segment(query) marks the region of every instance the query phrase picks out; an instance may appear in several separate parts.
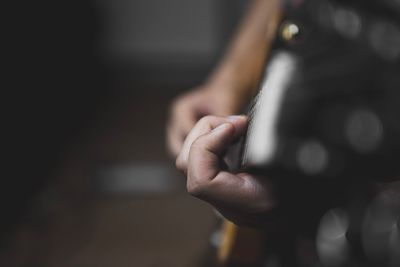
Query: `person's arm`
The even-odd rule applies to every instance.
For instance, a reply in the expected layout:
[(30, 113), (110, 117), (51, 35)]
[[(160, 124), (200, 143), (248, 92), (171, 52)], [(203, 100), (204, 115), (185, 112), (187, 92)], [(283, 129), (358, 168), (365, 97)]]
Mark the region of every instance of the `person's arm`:
[(272, 43), (280, 16), (279, 0), (253, 0), (243, 20), (226, 53), (206, 83), (222, 86), (214, 89), (231, 93), (235, 92), (238, 101), (243, 95), (245, 99), (252, 95), (263, 71), (263, 68), (267, 54)]
[(199, 118), (208, 114), (224, 116), (239, 112), (255, 91), (254, 89), (262, 72), (265, 59), (270, 46), (272, 42), (280, 15), (279, 4), (279, 0), (253, 0), (246, 13), (238, 30), (224, 56), (210, 76), (203, 84), (184, 95), (177, 98), (171, 106), (171, 111), (170, 118), (167, 125), (167, 143), (169, 151), (172, 155), (176, 156), (180, 150), (186, 136)]

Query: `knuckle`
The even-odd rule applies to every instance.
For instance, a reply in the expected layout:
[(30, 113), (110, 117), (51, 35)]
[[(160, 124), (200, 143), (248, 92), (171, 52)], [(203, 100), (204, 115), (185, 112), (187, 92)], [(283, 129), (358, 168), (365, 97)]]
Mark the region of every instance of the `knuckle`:
[(212, 115), (207, 115), (203, 117), (199, 120), (199, 123), (204, 124), (210, 124), (210, 122), (216, 117)]
[(202, 195), (204, 195), (204, 193), (206, 190), (206, 186), (203, 182), (197, 181), (188, 181), (187, 184), (187, 192), (192, 196), (196, 197), (201, 198)]
[(185, 160), (183, 159), (181, 158), (183, 157), (178, 157), (175, 162), (175, 165), (178, 170), (185, 173), (186, 171), (187, 164)]

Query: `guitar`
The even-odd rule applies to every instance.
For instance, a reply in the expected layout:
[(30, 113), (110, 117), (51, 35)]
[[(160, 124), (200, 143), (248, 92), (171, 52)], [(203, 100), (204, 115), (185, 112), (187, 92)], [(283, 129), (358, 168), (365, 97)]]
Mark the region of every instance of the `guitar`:
[[(287, 239), (284, 234), (274, 236), (286, 240), (281, 242), (268, 233), (251, 229), (239, 228), (228, 221), (223, 224), (224, 233), (218, 255), (220, 266), (263, 266), (267, 263), (288, 266), (309, 266), (316, 264), (329, 266), (398, 266), (400, 246), (399, 228), (400, 208), (399, 189), (395, 181), (400, 170), (396, 160), (400, 157), (400, 75), (400, 8), (394, 9), (388, 1), (352, 1), (348, 4), (341, 1), (324, 1), (310, 0), (288, 6), (280, 20), (275, 43), (272, 48), (258, 94), (249, 112), (251, 120), (246, 138), (242, 142), (238, 159), (240, 169), (252, 173), (263, 174), (287, 187), (295, 187), (285, 193), (288, 200), (283, 205), (290, 208), (294, 199), (299, 200), (298, 210), (291, 208), (289, 218), (297, 223), (289, 231)], [(375, 181), (394, 181), (394, 185), (381, 191), (376, 189)], [(382, 221), (394, 227), (383, 234), (375, 227)], [(300, 210), (302, 206), (315, 207), (306, 211)], [(302, 196), (294, 189), (300, 189), (307, 194)], [(342, 239), (333, 239), (332, 233), (338, 234)]]

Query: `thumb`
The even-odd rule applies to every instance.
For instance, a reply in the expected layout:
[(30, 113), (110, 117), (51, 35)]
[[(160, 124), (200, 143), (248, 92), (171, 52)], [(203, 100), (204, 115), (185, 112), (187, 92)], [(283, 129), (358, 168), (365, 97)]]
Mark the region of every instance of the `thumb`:
[(222, 124), (215, 128), (209, 133), (199, 137), (196, 142), (195, 146), (201, 146), (216, 155), (220, 156), (224, 150), (228, 148), (235, 140), (244, 134), (247, 128), (247, 118), (243, 116), (228, 116), (226, 122)]
[(209, 153), (219, 157), (231, 144), (237, 138), (242, 135), (245, 129), (244, 125), (239, 124), (235, 125), (231, 122), (225, 122), (218, 126), (208, 133), (201, 136), (194, 141), (191, 149), (191, 153), (200, 153), (202, 157)]
[(221, 170), (221, 155), (241, 132), (238, 132), (233, 124), (228, 122), (220, 125), (210, 132), (199, 137), (192, 145), (189, 155), (188, 173), (189, 175), (188, 179), (190, 180), (194, 177), (200, 178), (203, 181), (208, 181), (213, 179)]

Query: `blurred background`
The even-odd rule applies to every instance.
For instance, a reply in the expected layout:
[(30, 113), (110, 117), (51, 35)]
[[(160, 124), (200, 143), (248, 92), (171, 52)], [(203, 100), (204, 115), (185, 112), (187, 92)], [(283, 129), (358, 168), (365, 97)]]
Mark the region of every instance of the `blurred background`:
[(20, 1), (7, 4), (4, 9), (8, 15), (5, 22), (3, 60), (6, 70), (3, 81), (3, 126), (2, 151), (5, 158), (1, 189), (0, 266), (198, 266), (208, 246), (208, 240), (216, 220), (211, 207), (186, 195), (183, 177), (175, 171), (173, 161), (165, 153), (164, 132), (169, 102), (177, 95), (202, 82), (220, 56), (246, 5), (246, 0), (171, 0), (167, 1), (145, 0), (82, 0), (78, 1)]

